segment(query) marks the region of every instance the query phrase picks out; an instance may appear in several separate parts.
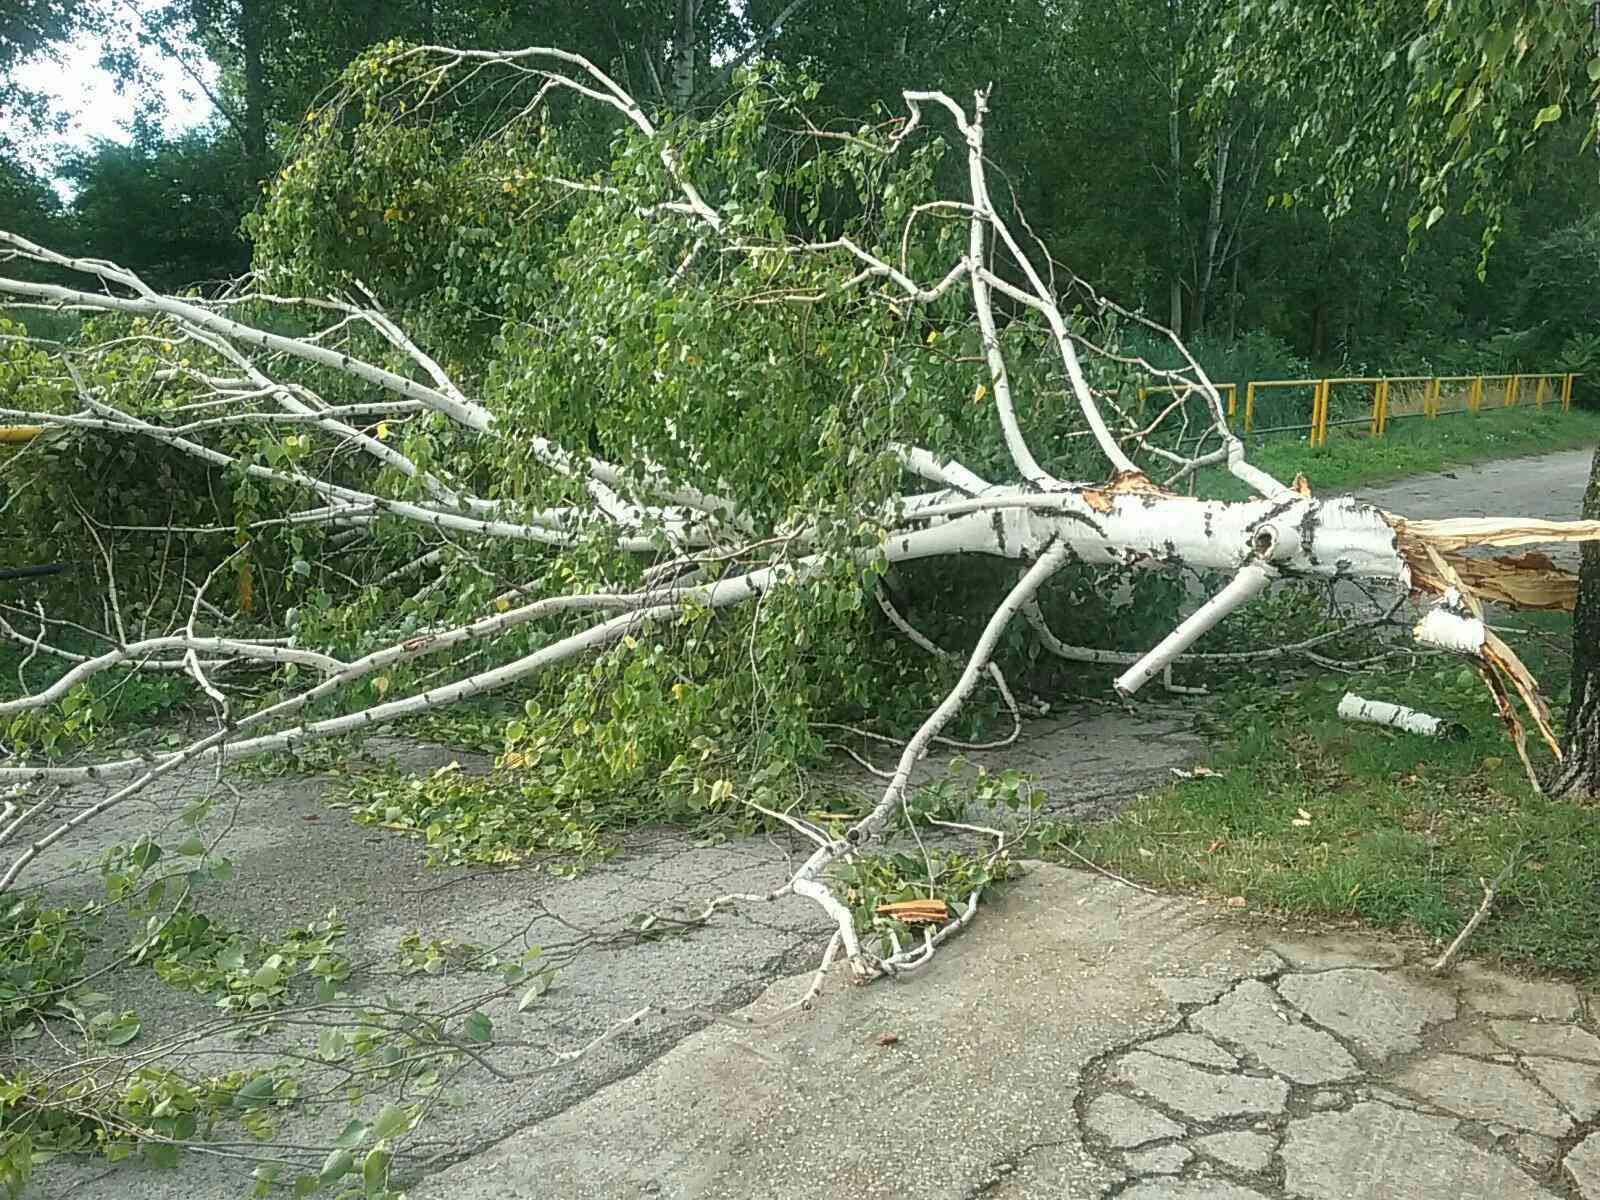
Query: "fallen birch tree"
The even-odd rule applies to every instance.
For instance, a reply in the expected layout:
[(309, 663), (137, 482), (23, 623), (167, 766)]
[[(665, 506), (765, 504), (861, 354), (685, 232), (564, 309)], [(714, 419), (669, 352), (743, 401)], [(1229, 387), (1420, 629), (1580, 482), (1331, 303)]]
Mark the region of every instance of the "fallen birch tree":
[[(1333, 654), (1340, 634), (1197, 653), (1195, 644), (1281, 580), (1382, 588), (1423, 603), (1417, 641), (1464, 657), (1483, 673), (1527, 766), (1525, 721), (1559, 754), (1544, 700), (1513, 652), (1486, 628), (1475, 595), (1503, 603), (1569, 603), (1575, 587), (1534, 559), (1468, 557), (1471, 550), (1600, 538), (1600, 522), (1414, 521), (1252, 467), (1207, 376), (1174, 339), (1175, 370), (1121, 354), (1116, 329), (1138, 322), (1052, 263), (994, 183), (983, 96), (907, 92), (905, 118), (849, 132), (813, 128), (783, 82), (754, 77), (727, 110), (697, 125), (658, 125), (609, 76), (582, 58), (547, 48), (504, 53), (393, 46), (363, 57), (306, 125), (256, 223), (258, 273), (213, 296), (157, 294), (132, 272), (0, 233), (0, 298), (14, 316), (76, 314), (79, 334), (56, 344), (11, 327), (0, 420), (43, 429), (24, 454), (95, 445), (151, 474), (150, 517), (91, 515), (87, 488), (66, 515), (43, 470), (4, 499), (16, 520), (62, 517), (101, 589), (68, 612), (0, 607), (0, 634), (57, 674), (0, 701), (0, 721), (47, 714), (104, 672), (164, 672), (186, 680), (213, 715), (210, 729), (179, 747), (86, 762), (7, 761), (0, 892), (16, 888), (42, 856), (164, 776), (375, 728), (507, 689), (537, 697), (507, 734), (508, 763), (578, 773), (589, 756), (645, 763), (709, 803), (748, 802), (810, 839), (813, 852), (777, 892), (814, 900), (837, 926), (824, 964), (843, 954), (858, 979), (924, 965), (939, 939), (875, 954), (826, 880), (831, 867), (870, 848), (907, 804), (913, 767), (983, 688), (1017, 721), (1023, 707), (996, 660), (1015, 617), (1055, 657), (1117, 669), (1111, 689), (1125, 703), (1187, 661), (1227, 670), (1276, 656)], [(931, 696), (870, 808), (840, 831), (767, 807), (739, 771), (733, 706), (820, 745), (830, 696), (872, 699), (858, 667), (869, 606), (874, 597), (943, 697)], [(1088, 644), (1041, 603), (1054, 580), (1092, 567), (1136, 580), (1194, 570), (1223, 578), (1209, 600), (1141, 645)], [(940, 576), (978, 561), (1013, 567), (957, 651), (919, 627)], [(44, 788), (103, 783), (105, 795), (62, 817)], [(1231, 503), (1192, 494), (1223, 470), (1255, 495)], [(1141, 412), (1131, 398), (1151, 380), (1179, 390), (1158, 412)], [(918, 590), (907, 613), (887, 581), (911, 570)], [(573, 697), (604, 712), (574, 718)]]

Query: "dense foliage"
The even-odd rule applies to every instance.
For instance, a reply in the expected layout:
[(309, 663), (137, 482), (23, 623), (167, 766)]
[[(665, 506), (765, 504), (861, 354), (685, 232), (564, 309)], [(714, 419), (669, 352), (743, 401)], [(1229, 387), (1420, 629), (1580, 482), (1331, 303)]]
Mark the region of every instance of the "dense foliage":
[[(1595, 165), (1579, 153), (1593, 79), (1585, 3), (1562, 0), (1522, 9), (1466, 4), (1382, 3), (1371, 20), (1350, 20), (1346, 5), (1078, 3), (1074, 0), (1015, 0), (979, 5), (933, 0), (878, 0), (869, 7), (826, 1), (693, 5), (698, 71), (685, 101), (670, 79), (678, 6), (659, 0), (600, 5), (484, 5), (465, 0), (387, 5), (256, 0), (228, 5), (172, 0), (125, 19), (87, 4), (63, 9), (112, 30), (113, 61), (137, 89), (152, 57), (219, 62), (218, 117), (206, 130), (162, 137), (151, 124), (137, 147), (99, 146), (70, 170), (77, 197), (53, 241), (160, 270), (163, 283), (213, 281), (235, 272), (246, 254), (237, 217), (258, 206), (263, 182), (286, 163), (305, 115), (357, 52), (387, 38), (479, 45), (559, 45), (590, 56), (651, 108), (705, 115), (734, 85), (726, 66), (754, 49), (819, 81), (815, 118), (842, 130), (898, 112), (901, 88), (938, 86), (958, 96), (993, 83), (991, 122), (1021, 207), (1056, 257), (1130, 307), (1142, 307), (1209, 345), (1260, 333), (1280, 345), (1244, 363), (1229, 349), (1215, 359), (1257, 369), (1288, 353), (1341, 372), (1497, 369), (1509, 345), (1515, 365), (1588, 364), (1593, 345), (1571, 343), (1581, 323), (1550, 318), (1530, 288), (1600, 289), (1593, 258), (1575, 260), (1549, 244), (1591, 213), (1598, 197)], [(19, 193), (14, 217), (5, 192), (28, 187), (25, 167), (0, 155), (1, 207), (10, 226), (35, 207)], [(1458, 36), (1483, 49), (1473, 65), (1451, 50)], [(1481, 280), (1476, 276), (1485, 236), (1499, 242)], [(1406, 178), (1405, 193), (1382, 190), (1391, 175)]]

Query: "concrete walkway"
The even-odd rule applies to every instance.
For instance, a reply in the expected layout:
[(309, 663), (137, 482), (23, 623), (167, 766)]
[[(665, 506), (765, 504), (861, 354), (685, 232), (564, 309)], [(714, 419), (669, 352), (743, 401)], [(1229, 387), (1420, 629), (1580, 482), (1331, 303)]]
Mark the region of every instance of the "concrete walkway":
[[(539, 1200), (639, 1196), (678, 1200), (1036, 1197), (1240, 1200), (1531, 1200), (1535, 1197), (1600, 1196), (1600, 1040), (1590, 1030), (1586, 997), (1567, 984), (1523, 981), (1467, 965), (1441, 981), (1418, 971), (1395, 945), (1354, 937), (1306, 937), (1232, 918), (1201, 902), (1145, 894), (1095, 876), (1040, 865), (924, 976), (898, 984), (831, 988), (811, 1014), (760, 1032), (717, 1027), (696, 1035), (640, 1073), (428, 1181), (415, 1200)], [(786, 1000), (801, 983), (787, 980), (747, 1010), (753, 1016)]]

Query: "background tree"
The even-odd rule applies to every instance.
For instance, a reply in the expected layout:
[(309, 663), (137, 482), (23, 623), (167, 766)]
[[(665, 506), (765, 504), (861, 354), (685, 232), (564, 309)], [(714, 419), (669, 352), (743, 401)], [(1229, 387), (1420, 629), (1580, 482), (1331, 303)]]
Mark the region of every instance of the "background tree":
[(235, 279), (249, 268), (249, 248), (239, 234), (248, 196), (238, 184), (249, 172), (241, 144), (228, 133), (214, 128), (202, 128), (168, 138), (148, 134), (127, 144), (102, 141), (70, 161), (61, 175), (73, 187), (71, 241), (83, 254), (120, 260), (166, 290)]
[[(1322, 170), (1303, 191), (1320, 200), (1331, 217), (1348, 211), (1359, 193), (1381, 190), (1404, 198), (1412, 238), (1430, 231), (1452, 212), (1481, 215), (1481, 271), (1506, 228), (1516, 200), (1537, 178), (1550, 140), (1566, 151), (1571, 171), (1594, 177), (1600, 149), (1600, 6), (1589, 0), (1549, 0), (1515, 7), (1490, 0), (1387, 0), (1370, 6), (1249, 0), (1231, 9), (1228, 18), (1238, 55), (1212, 77), (1207, 93), (1211, 105), (1225, 108), (1240, 92), (1261, 91), (1293, 114), (1279, 161), (1317, 162)], [(1600, 551), (1586, 546), (1574, 631), (1574, 668), (1565, 739), (1566, 765), (1556, 784), (1561, 790), (1600, 793)], [(1597, 452), (1583, 515), (1600, 520), (1600, 456)], [(1583, 245), (1582, 227), (1560, 245)]]

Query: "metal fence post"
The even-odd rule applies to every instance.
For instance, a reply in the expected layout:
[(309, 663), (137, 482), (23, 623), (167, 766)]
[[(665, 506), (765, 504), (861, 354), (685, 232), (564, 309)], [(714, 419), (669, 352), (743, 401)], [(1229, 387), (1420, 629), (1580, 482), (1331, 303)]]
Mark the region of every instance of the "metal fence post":
[(1468, 405), (1469, 411), (1476, 411), (1481, 407), (1483, 376), (1474, 377), (1469, 396)]
[(1253, 406), (1256, 384), (1254, 380), (1247, 383), (1244, 413), (1244, 432), (1251, 431), (1253, 423)]

